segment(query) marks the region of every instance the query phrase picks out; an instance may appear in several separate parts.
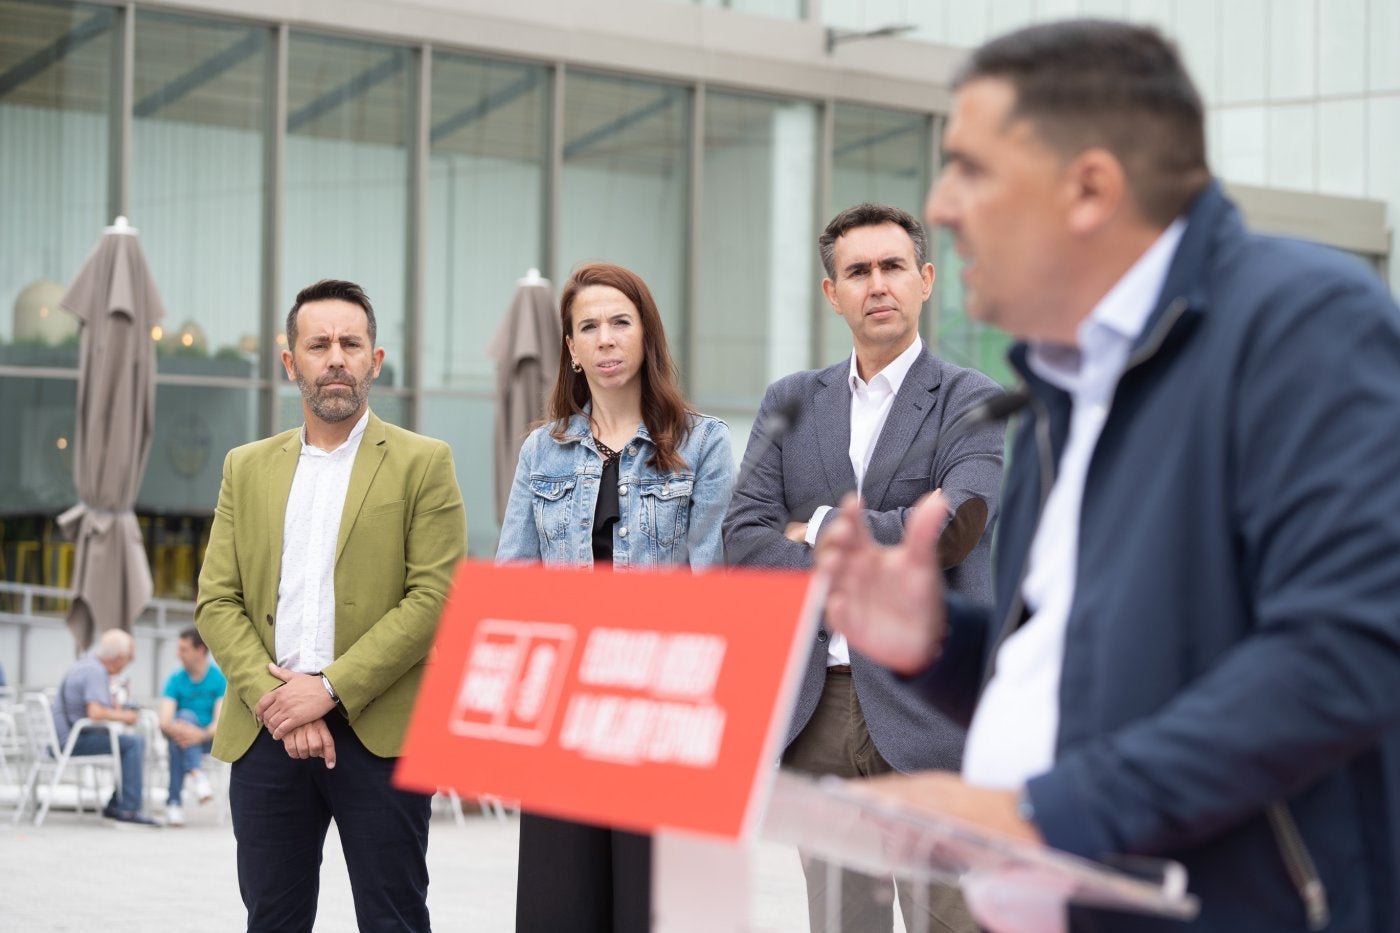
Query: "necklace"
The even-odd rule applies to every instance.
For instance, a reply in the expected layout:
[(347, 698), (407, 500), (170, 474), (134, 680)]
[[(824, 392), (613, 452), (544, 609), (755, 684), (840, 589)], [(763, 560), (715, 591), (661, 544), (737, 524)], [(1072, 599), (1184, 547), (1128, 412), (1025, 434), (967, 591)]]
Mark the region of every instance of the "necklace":
[(603, 457), (603, 466), (605, 467), (618, 458), (618, 452), (613, 450), (606, 445), (594, 435), (595, 446)]

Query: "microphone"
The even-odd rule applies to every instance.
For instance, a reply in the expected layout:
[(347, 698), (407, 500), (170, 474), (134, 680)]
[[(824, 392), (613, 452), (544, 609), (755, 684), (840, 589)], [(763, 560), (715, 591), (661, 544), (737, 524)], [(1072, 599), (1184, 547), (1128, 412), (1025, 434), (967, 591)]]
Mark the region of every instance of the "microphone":
[(1032, 399), (1029, 393), (1022, 390), (1015, 390), (1008, 392), (1003, 392), (983, 400), (966, 410), (940, 439), (940, 443), (946, 443), (960, 438), (971, 431), (996, 422), (1005, 421), (1029, 405)]
[(772, 449), (781, 443), (795, 426), (801, 411), (801, 400), (793, 396), (769, 412), (761, 424), (759, 434), (760, 444), (747, 452), (738, 472), (734, 485), (736, 489), (742, 486), (749, 478), (757, 463)]
[[(801, 401), (797, 398), (792, 398), (773, 408), (758, 425), (757, 442), (747, 451), (735, 481), (734, 488), (739, 488), (751, 475), (756, 463), (771, 450), (783, 441), (796, 424), (801, 411)], [(728, 508), (721, 511), (702, 528), (690, 528), (682, 548), (682, 555), (677, 564), (684, 565), (689, 563), (689, 543), (692, 537), (700, 538), (710, 534), (715, 524), (722, 523)], [(729, 563), (727, 556), (716, 567)]]

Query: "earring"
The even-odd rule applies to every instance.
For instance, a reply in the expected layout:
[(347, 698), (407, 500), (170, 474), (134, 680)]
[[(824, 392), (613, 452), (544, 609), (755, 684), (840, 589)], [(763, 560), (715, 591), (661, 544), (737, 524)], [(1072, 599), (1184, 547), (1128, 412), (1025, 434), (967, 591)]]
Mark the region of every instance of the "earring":
[(583, 370), (577, 360), (572, 360), (571, 367), (574, 373), (581, 373)]

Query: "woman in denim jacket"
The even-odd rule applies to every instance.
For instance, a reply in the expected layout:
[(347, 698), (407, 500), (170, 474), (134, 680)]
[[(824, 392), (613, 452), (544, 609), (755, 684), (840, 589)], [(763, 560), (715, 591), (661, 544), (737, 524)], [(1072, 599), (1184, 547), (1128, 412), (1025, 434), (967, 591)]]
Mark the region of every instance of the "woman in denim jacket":
[[(636, 274), (612, 264), (594, 263), (578, 268), (562, 290), (560, 311), (564, 341), (547, 423), (533, 431), (523, 443), (501, 531), (497, 562), (535, 560), (555, 565), (586, 566), (607, 562), (621, 568), (647, 569), (670, 565), (701, 567), (722, 563), (721, 522), (732, 492), (734, 463), (726, 424), (691, 410), (681, 393), (659, 313), (649, 289)], [(651, 843), (647, 836), (523, 813), (521, 817), (516, 917), (517, 933), (563, 930), (604, 933), (650, 930)]]

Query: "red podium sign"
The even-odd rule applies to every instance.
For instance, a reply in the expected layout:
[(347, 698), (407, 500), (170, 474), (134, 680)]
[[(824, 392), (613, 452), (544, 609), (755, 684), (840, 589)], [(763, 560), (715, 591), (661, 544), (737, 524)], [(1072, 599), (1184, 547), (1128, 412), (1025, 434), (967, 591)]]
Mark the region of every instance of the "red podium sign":
[(812, 647), (804, 628), (803, 603), (810, 577), (802, 573), (735, 571), (694, 574), (687, 570), (636, 573), (463, 562), (448, 599), (396, 776), (401, 785), (422, 790), (451, 787), (464, 795), (492, 794), (520, 801), (527, 810), (641, 831), (676, 828), (736, 839), (753, 825), (760, 784), (774, 769), (797, 680)]

